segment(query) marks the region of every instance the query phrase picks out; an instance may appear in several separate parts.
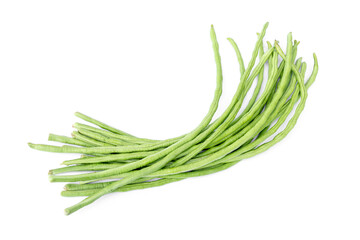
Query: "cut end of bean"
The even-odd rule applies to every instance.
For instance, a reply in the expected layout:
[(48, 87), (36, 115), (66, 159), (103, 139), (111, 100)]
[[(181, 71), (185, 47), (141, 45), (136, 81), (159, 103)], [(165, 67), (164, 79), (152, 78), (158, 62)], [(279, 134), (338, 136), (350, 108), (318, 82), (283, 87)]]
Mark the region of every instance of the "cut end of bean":
[(49, 175), (48, 178), (50, 182), (54, 182), (54, 175)]
[(66, 209), (65, 208), (64, 213), (66, 216), (67, 216), (71, 214), (70, 210)]
[(48, 175), (53, 175), (53, 170), (49, 170)]
[(48, 141), (52, 141), (54, 138), (54, 134), (52, 134), (50, 133), (48, 137)]

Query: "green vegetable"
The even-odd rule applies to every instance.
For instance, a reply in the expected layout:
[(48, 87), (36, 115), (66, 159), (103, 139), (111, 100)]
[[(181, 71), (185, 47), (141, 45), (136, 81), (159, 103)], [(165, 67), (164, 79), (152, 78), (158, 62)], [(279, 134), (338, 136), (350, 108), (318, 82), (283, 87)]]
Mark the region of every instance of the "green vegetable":
[[(236, 91), (231, 102), (222, 115), (211, 123), (213, 117), (217, 109), (222, 91), (222, 71), (219, 47), (213, 26), (210, 34), (217, 68), (216, 87), (213, 99), (207, 114), (198, 126), (192, 131), (179, 137), (163, 140), (156, 140), (137, 137), (115, 128), (81, 113), (74, 113), (80, 118), (97, 126), (95, 127), (80, 123), (74, 123), (73, 138), (50, 134), (49, 140), (72, 145), (57, 146), (29, 143), (30, 147), (41, 151), (86, 154), (80, 158), (64, 161), (65, 167), (50, 170), (49, 175), (50, 182), (71, 182), (66, 185), (62, 195), (70, 197), (79, 196), (87, 196), (84, 200), (66, 209), (65, 213), (70, 214), (91, 203), (107, 193), (116, 192), (122, 192), (159, 186), (188, 178), (206, 175), (227, 169), (243, 159), (252, 157), (266, 150), (281, 140), (291, 131), (304, 108), (307, 97), (307, 90), (315, 80), (318, 70), (318, 62), (314, 53), (314, 70), (305, 84), (306, 63), (300, 58), (296, 59), (299, 41), (292, 41), (292, 33), (288, 34), (285, 54), (275, 40), (274, 45), (267, 42), (268, 49), (264, 52), (263, 39), (269, 23), (266, 23), (258, 37), (250, 60), (246, 69), (240, 52), (237, 45), (233, 39), (228, 39), (235, 51), (240, 71), (240, 80)], [(240, 110), (255, 80), (257, 82), (249, 101), (242, 112)], [(289, 117), (295, 106), (300, 99), (294, 114), (289, 120), (284, 130), (273, 136)], [(266, 63), (268, 67), (268, 78), (264, 80), (264, 71)], [(63, 173), (84, 171), (87, 173), (64, 175)], [(266, 83), (262, 94), (260, 91), (264, 82)], [(272, 137), (271, 141), (265, 141)]]

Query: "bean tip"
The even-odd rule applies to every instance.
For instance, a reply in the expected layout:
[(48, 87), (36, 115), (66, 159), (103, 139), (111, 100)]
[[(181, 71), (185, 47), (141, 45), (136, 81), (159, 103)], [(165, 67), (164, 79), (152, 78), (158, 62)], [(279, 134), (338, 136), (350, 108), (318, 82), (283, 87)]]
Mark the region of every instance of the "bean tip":
[(313, 57), (317, 62), (317, 57), (316, 53), (313, 53)]
[(287, 36), (288, 41), (292, 41), (292, 32), (289, 32)]

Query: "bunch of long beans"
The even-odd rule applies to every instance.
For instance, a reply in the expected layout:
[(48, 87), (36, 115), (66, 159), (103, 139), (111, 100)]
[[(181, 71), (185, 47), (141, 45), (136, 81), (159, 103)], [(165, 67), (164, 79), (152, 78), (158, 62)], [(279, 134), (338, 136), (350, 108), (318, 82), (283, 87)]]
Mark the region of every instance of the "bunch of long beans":
[[(276, 41), (272, 44), (267, 41), (267, 50), (264, 52), (263, 39), (269, 23), (266, 23), (258, 37), (251, 59), (246, 69), (237, 45), (233, 39), (228, 39), (235, 50), (241, 75), (237, 90), (230, 104), (219, 118), (211, 122), (217, 109), (222, 91), (222, 70), (218, 44), (213, 26), (211, 30), (211, 37), (217, 70), (215, 94), (208, 112), (200, 124), (192, 131), (179, 137), (163, 140), (155, 140), (137, 137), (117, 129), (83, 114), (75, 112), (76, 116), (98, 127), (75, 122), (74, 126), (77, 130), (69, 137), (50, 134), (49, 140), (69, 144), (62, 146), (55, 146), (29, 143), (30, 147), (41, 151), (83, 154), (80, 158), (64, 161), (65, 167), (50, 170), (49, 177), (51, 182), (69, 182), (61, 194), (68, 197), (81, 196), (87, 196), (84, 200), (66, 209), (64, 213), (68, 215), (89, 204), (106, 194), (113, 192), (121, 192), (158, 186), (185, 179), (214, 173), (229, 168), (243, 159), (251, 157), (266, 150), (284, 138), (294, 126), (304, 107), (307, 96), (307, 90), (315, 80), (318, 70), (317, 58), (314, 53), (314, 67), (311, 75), (305, 83), (304, 78), (307, 64), (300, 58), (296, 58), (299, 41), (292, 41), (292, 33), (288, 34), (285, 54)], [(244, 110), (240, 112), (245, 98), (253, 84), (256, 79), (256, 84), (251, 97)], [(264, 84), (264, 73), (266, 63), (268, 67), (268, 78)], [(67, 175), (62, 173), (86, 171), (86, 173)], [(275, 134), (285, 121), (286, 127), (280, 132)], [(265, 83), (264, 91), (260, 90)], [(295, 107), (294, 115), (290, 114)], [(255, 65), (257, 57), (259, 62)]]

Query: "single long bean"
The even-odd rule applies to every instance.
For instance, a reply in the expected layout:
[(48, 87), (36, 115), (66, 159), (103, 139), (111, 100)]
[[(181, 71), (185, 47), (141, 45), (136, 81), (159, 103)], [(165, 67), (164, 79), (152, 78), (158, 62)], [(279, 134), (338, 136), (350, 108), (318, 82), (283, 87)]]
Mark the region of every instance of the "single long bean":
[(102, 129), (100, 129), (95, 127), (80, 123), (76, 123), (72, 126), (75, 128), (79, 130), (86, 130), (98, 133), (105, 136), (109, 138), (111, 138), (134, 144), (138, 144), (153, 143), (159, 142), (161, 140), (152, 140), (139, 138), (131, 137), (127, 135), (122, 135), (112, 132)]
[(125, 164), (119, 163), (109, 163), (111, 164), (105, 163), (107, 164), (89, 164), (83, 165), (69, 166), (61, 168), (53, 169), (49, 171), (49, 174), (57, 174), (75, 171), (96, 171), (110, 169), (116, 167), (118, 167), (123, 165)]
[(157, 152), (155, 151), (148, 151), (146, 152), (140, 152), (121, 154), (114, 154), (102, 156), (94, 157), (84, 157), (76, 159), (64, 161), (62, 164), (66, 165), (79, 164), (97, 163), (121, 161), (144, 158)]
[(111, 144), (110, 144), (102, 142), (87, 136), (80, 133), (81, 132), (73, 131), (71, 135), (74, 137), (72, 138), (79, 140), (93, 145), (97, 147), (105, 147), (109, 146), (110, 147), (115, 145)]
[(49, 134), (48, 140), (50, 141), (54, 141), (62, 143), (70, 144), (75, 145), (87, 147), (91, 147), (95, 145), (85, 142), (84, 142), (80, 140), (72, 138), (66, 136), (62, 136), (54, 134)]

